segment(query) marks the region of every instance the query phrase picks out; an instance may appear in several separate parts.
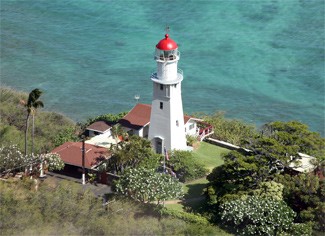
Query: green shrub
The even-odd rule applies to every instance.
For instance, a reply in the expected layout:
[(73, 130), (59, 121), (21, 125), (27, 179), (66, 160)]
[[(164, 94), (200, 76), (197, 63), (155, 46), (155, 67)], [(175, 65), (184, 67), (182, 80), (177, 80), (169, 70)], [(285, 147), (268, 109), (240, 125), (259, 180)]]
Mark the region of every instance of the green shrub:
[(187, 222), (202, 225), (208, 225), (210, 224), (208, 220), (204, 217), (199, 214), (191, 213), (180, 211), (175, 210), (166, 208), (162, 208), (159, 212), (163, 215), (171, 216), (176, 218), (181, 219)]
[(192, 146), (193, 146), (194, 143), (197, 142), (197, 138), (194, 136), (190, 135), (186, 135), (187, 145)]
[(308, 236), (313, 234), (312, 225), (312, 223), (296, 223), (291, 226), (291, 229), (289, 229), (289, 235), (295, 235), (304, 236)]

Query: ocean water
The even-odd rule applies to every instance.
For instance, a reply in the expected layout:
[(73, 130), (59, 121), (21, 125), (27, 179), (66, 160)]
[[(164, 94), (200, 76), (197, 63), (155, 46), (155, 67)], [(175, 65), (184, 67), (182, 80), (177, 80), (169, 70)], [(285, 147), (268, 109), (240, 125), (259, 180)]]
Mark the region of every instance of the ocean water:
[(1, 84), (28, 92), (37, 87), (45, 92), (41, 98), (47, 110), (58, 111), (77, 121), (101, 114), (127, 111), (133, 107), (135, 103), (134, 95), (139, 94), (141, 103), (151, 103), (152, 91), (151, 73), (155, 71), (156, 65), (153, 56), (156, 44), (164, 37), (166, 24), (170, 27), (170, 37), (178, 43), (181, 54), (179, 66), (184, 72), (182, 91), (184, 111), (190, 114), (196, 112), (212, 113), (220, 110), (225, 111), (227, 117), (240, 119), (258, 126), (271, 121), (280, 120), (298, 120), (309, 125), (311, 129), (324, 135), (325, 112), (324, 30), (324, 0), (222, 0), (194, 1), (80, 0), (53, 0), (49, 1), (33, 0), (1, 0), (1, 63)]

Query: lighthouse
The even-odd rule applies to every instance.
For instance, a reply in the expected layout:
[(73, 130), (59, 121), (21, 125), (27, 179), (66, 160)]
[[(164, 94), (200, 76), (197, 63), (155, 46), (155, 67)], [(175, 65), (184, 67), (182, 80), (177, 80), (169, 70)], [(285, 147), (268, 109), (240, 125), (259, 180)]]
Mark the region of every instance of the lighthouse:
[(151, 111), (149, 132), (148, 137), (157, 153), (163, 153), (165, 148), (167, 150), (187, 150), (184, 122), (184, 118), (181, 91), (181, 83), (183, 79), (183, 74), (182, 70), (178, 68), (178, 62), (180, 58), (180, 54), (177, 43), (170, 38), (167, 33), (164, 38), (157, 43), (154, 58), (157, 64), (157, 70), (151, 75), (151, 79), (153, 82), (153, 93)]

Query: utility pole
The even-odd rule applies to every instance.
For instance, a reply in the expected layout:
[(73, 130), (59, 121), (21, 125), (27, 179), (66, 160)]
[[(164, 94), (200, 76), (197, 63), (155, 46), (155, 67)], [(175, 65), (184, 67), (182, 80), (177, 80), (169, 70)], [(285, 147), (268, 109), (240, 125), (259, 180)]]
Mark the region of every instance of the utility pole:
[(86, 184), (85, 179), (85, 137), (86, 136), (82, 135), (82, 184), (84, 185)]
[(43, 178), (47, 176), (44, 174), (44, 163), (43, 165), (44, 159), (44, 155), (40, 155), (41, 160), (40, 169), (40, 176), (38, 177)]

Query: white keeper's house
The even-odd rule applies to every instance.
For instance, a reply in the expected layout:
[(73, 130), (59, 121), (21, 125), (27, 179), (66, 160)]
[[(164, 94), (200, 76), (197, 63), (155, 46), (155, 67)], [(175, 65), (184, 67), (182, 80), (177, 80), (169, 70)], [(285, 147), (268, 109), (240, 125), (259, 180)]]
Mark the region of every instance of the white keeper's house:
[[(163, 153), (164, 149), (168, 150), (190, 150), (191, 148), (187, 146), (186, 135), (194, 136), (201, 140), (206, 136), (212, 133), (212, 127), (201, 120), (196, 118), (184, 115), (183, 111), (181, 86), (183, 79), (183, 71), (177, 67), (180, 59), (180, 54), (177, 43), (170, 38), (167, 33), (164, 38), (157, 43), (154, 58), (157, 65), (156, 70), (150, 77), (153, 87), (152, 105), (146, 104), (136, 104), (127, 115), (124, 116), (118, 123), (123, 127), (126, 132), (146, 138), (150, 140), (154, 149), (158, 153)], [(100, 130), (96, 127), (89, 127), (89, 131), (93, 133), (100, 131), (109, 134), (110, 126), (105, 126)]]

